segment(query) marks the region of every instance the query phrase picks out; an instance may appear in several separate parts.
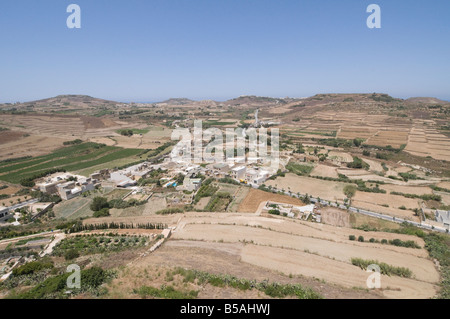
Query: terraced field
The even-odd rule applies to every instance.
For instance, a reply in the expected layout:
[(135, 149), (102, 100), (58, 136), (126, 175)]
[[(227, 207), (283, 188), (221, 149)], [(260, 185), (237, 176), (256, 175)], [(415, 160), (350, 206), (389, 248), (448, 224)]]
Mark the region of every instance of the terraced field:
[(57, 168), (64, 169), (68, 171), (75, 171), (110, 162), (129, 157), (134, 156), (143, 151), (138, 149), (125, 149), (109, 146), (105, 146), (93, 143), (83, 143), (83, 144), (71, 146), (59, 149), (47, 155), (14, 161), (0, 164), (0, 180), (6, 181), (12, 183), (18, 183), (22, 180), (43, 172), (50, 169)]

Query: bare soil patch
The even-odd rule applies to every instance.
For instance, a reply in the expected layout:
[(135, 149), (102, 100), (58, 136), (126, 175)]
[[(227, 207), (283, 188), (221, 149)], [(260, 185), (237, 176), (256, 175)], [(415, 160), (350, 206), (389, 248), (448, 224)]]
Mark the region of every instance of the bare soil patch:
[(284, 177), (279, 177), (275, 180), (268, 180), (265, 184), (269, 186), (275, 186), (280, 189), (283, 188), (287, 191), (290, 186), (290, 190), (294, 193), (300, 192), (302, 194), (307, 194), (324, 199), (333, 201), (338, 200), (343, 200), (345, 197), (343, 190), (347, 183), (328, 181), (303, 176), (299, 176), (294, 174), (289, 173)]
[(273, 201), (290, 204), (303, 206), (305, 204), (298, 199), (289, 196), (270, 193), (255, 189), (251, 189), (247, 195), (244, 199), (239, 206), (239, 212), (255, 213), (261, 203), (268, 200)]
[(348, 212), (336, 208), (330, 207), (324, 207), (320, 209), (321, 217), (321, 219), (323, 223), (335, 226), (343, 227), (347, 227), (349, 228), (351, 227), (350, 222), (350, 216)]

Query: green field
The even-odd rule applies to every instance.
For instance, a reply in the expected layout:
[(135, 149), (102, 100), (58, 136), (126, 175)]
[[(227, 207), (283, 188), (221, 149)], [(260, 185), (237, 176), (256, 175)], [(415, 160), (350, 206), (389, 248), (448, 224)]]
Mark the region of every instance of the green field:
[(209, 121), (205, 121), (204, 124), (212, 126), (220, 126), (233, 125), (237, 122), (227, 122), (215, 120), (211, 120)]
[(121, 198), (131, 191), (129, 190), (116, 189), (108, 188), (100, 188), (99, 190), (95, 190), (90, 192), (90, 194), (86, 197), (81, 196), (67, 201), (63, 201), (54, 206), (53, 210), (55, 214), (56, 218), (63, 218), (69, 220), (73, 220), (78, 218), (87, 217), (92, 217), (93, 211), (89, 208), (93, 198), (99, 196), (104, 196), (109, 200)]
[(0, 163), (0, 180), (6, 181), (12, 183), (18, 183), (22, 180), (33, 176), (44, 171), (55, 168), (65, 169), (67, 171), (77, 171), (81, 170), (126, 158), (133, 157), (143, 151), (136, 149), (127, 149), (99, 144), (89, 142), (62, 148), (55, 151), (47, 155), (21, 160), (4, 163)]

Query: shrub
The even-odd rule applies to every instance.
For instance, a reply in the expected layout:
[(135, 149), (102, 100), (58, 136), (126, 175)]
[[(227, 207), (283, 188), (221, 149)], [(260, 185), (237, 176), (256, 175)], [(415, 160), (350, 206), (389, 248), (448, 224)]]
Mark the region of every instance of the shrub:
[(75, 259), (79, 257), (80, 256), (79, 252), (75, 249), (71, 249), (67, 251), (64, 255), (65, 260), (67, 260), (67, 261)]
[(99, 267), (95, 266), (93, 267), (82, 271), (81, 276), (81, 281), (83, 285), (86, 285), (93, 288), (96, 288), (102, 284), (106, 278), (106, 274), (104, 270)]
[(354, 235), (349, 235), (349, 240), (353, 241), (357, 239), (356, 238)]
[(410, 269), (403, 267), (397, 267), (375, 260), (366, 260), (359, 258), (352, 258), (351, 261), (353, 265), (358, 266), (365, 271), (369, 265), (374, 264), (378, 265), (380, 268), (381, 274), (390, 276), (391, 275), (395, 275), (401, 277), (407, 278), (411, 278), (412, 276), (412, 272)]
[(164, 215), (172, 214), (183, 213), (184, 211), (183, 209), (179, 208), (166, 208), (168, 209), (163, 209), (156, 212), (155, 214), (159, 214)]
[(91, 210), (96, 212), (99, 211), (104, 208), (109, 208), (109, 206), (107, 198), (103, 197), (95, 197), (93, 200), (93, 201), (90, 206), (90, 208)]
[(13, 274), (14, 276), (18, 276), (32, 274), (38, 271), (45, 269), (50, 269), (54, 267), (54, 263), (50, 260), (44, 259), (46, 260), (36, 261), (32, 261), (14, 269), (13, 270)]
[(269, 214), (278, 215), (280, 215), (280, 211), (277, 209), (271, 209), (270, 211), (269, 209)]
[(75, 140), (63, 142), (63, 145), (77, 145), (82, 143), (83, 141), (80, 139), (75, 139)]
[(93, 215), (93, 217), (97, 218), (110, 216), (109, 208), (103, 208), (98, 211), (95, 211)]
[(364, 237), (363, 236), (359, 236), (358, 239), (359, 242), (364, 242)]
[(343, 190), (345, 195), (349, 198), (352, 198), (355, 194), (357, 189), (356, 186), (352, 185), (346, 185)]

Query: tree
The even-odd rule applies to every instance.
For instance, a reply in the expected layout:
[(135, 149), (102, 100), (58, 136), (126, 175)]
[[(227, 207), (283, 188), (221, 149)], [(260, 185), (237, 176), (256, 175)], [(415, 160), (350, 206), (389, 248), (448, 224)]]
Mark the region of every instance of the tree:
[(346, 185), (343, 190), (345, 195), (350, 199), (351, 198), (355, 195), (357, 189), (356, 186), (352, 185)]
[(99, 211), (104, 208), (109, 208), (109, 205), (107, 199), (104, 197), (95, 197), (93, 200), (93, 201), (90, 206), (90, 209), (95, 212), (98, 211)]

